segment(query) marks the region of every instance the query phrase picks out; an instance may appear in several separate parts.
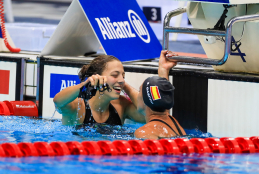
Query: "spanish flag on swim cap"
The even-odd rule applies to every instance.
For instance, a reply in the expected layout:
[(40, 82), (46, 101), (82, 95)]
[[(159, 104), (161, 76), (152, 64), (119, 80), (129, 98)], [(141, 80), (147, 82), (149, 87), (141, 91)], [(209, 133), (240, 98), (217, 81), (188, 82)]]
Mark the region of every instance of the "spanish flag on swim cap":
[(159, 91), (158, 86), (150, 86), (150, 90), (152, 97), (153, 100), (157, 100), (162, 98), (161, 97)]
[(143, 100), (146, 105), (151, 109), (154, 111), (162, 112), (166, 110), (166, 109), (170, 109), (173, 107), (174, 103), (174, 88), (172, 84), (165, 78), (163, 78), (156, 76), (152, 76), (154, 77), (150, 77), (145, 80), (142, 86), (142, 90)]

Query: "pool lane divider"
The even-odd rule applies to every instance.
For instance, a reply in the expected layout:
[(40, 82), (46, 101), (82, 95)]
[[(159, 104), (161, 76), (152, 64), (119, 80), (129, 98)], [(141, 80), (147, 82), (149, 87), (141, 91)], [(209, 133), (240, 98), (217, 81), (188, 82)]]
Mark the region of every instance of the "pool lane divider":
[(38, 109), (34, 102), (30, 101), (2, 101), (4, 102), (0, 102), (0, 116), (25, 116), (34, 117), (38, 117)]
[(168, 139), (154, 140), (128, 140), (130, 141), (122, 140), (116, 140), (112, 142), (107, 140), (99, 141), (85, 141), (80, 143), (76, 141), (62, 142), (53, 142), (49, 143), (45, 142), (38, 142), (32, 143), (22, 142), (17, 144), (13, 143), (6, 143), (0, 144), (0, 157), (17, 157), (40, 156), (54, 156), (77, 155), (110, 155), (114, 156), (119, 155), (176, 155), (181, 154), (204, 153), (227, 153), (231, 154), (250, 153), (259, 153), (259, 136), (255, 136), (250, 138), (244, 137), (232, 138), (228, 137), (218, 138), (204, 138), (206, 139), (198, 138), (187, 139), (185, 138)]

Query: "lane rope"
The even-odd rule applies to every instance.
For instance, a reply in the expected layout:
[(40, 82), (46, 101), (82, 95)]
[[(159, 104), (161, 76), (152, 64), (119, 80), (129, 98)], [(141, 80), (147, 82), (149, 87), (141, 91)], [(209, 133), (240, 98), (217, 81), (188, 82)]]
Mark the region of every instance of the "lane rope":
[(107, 140), (99, 141), (87, 141), (79, 142), (75, 141), (63, 142), (53, 142), (49, 143), (45, 142), (34, 142), (36, 143), (22, 142), (17, 144), (13, 143), (6, 143), (0, 144), (0, 157), (16, 157), (39, 156), (54, 156), (77, 155), (114, 155), (112, 156), (121, 155), (176, 155), (180, 154), (203, 153), (228, 153), (232, 154), (245, 153), (259, 153), (259, 136), (255, 136), (250, 138), (244, 137), (232, 138), (228, 137), (218, 138), (194, 138), (190, 139), (184, 138), (169, 139), (151, 140), (128, 140), (130, 141), (122, 140), (116, 140), (112, 142)]

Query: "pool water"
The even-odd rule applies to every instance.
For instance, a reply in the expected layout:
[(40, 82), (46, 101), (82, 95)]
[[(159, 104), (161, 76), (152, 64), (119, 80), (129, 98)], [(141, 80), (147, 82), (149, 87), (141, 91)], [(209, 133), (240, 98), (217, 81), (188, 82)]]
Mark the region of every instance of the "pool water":
[[(53, 157), (34, 157), (12, 158), (0, 158), (0, 174), (45, 173), (65, 174), (88, 173), (259, 173), (259, 154), (180, 154), (182, 155), (147, 156), (143, 155), (125, 156), (87, 156), (81, 155)], [(52, 120), (32, 119), (24, 117), (0, 117), (0, 144), (6, 142), (18, 143), (21, 142), (31, 142), (44, 141), (46, 142), (61, 141), (65, 142), (70, 141), (89, 141), (108, 140), (112, 141), (118, 139), (129, 140), (134, 139), (134, 131), (143, 124), (127, 124), (123, 126), (110, 126), (101, 124), (85, 126), (84, 128), (78, 129), (72, 126), (63, 126), (60, 120)], [(188, 138), (199, 137), (211, 137), (212, 135), (208, 133), (203, 133), (198, 130), (186, 130)]]
[(258, 164), (259, 166), (259, 156), (255, 154), (248, 155), (246, 154), (207, 154), (203, 155), (199, 154), (193, 154), (189, 155), (165, 156), (146, 156), (142, 155), (136, 156), (73, 156), (47, 157), (34, 157), (12, 158), (0, 158), (0, 170), (1, 174), (10, 174), (8, 173), (17, 174), (44, 173), (66, 174), (89, 173), (141, 173), (258, 173), (259, 171)]
[[(135, 130), (144, 124), (124, 124), (124, 126), (113, 126), (102, 124), (98, 124), (85, 126), (79, 129), (74, 126), (63, 126), (60, 120), (32, 119), (28, 117), (5, 117), (0, 117), (0, 143), (11, 142), (11, 143), (28, 142), (33, 142), (42, 141), (50, 143), (50, 142), (59, 141), (67, 142), (68, 141), (80, 141), (78, 142), (87, 141), (109, 140), (111, 141), (120, 139), (125, 140), (135, 139), (134, 134)], [(198, 137), (212, 137), (212, 135), (208, 133), (203, 133), (197, 129), (193, 130), (185, 130), (189, 138)]]

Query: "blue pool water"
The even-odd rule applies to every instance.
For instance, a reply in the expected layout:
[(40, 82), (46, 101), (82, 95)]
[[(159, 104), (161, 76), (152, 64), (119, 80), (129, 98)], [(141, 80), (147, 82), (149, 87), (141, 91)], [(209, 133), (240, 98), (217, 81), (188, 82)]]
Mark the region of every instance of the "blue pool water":
[[(182, 155), (166, 156), (146, 156), (142, 155), (128, 156), (72, 156), (50, 157), (34, 157), (12, 158), (0, 158), (0, 174), (44, 173), (66, 174), (87, 173), (259, 173), (259, 154), (183, 154)], [(70, 141), (78, 141), (80, 142), (90, 140), (108, 140), (112, 141), (116, 139), (122, 139), (127, 140), (134, 139), (133, 132), (143, 124), (127, 124), (122, 127), (120, 126), (97, 125), (87, 126), (78, 130), (73, 127), (63, 126), (59, 120), (38, 120), (21, 117), (0, 117), (0, 143), (9, 142), (15, 143), (24, 142), (46, 141), (45, 142), (61, 141), (65, 142)], [(197, 130), (186, 130), (189, 138), (196, 137), (211, 137), (210, 133), (203, 133)]]

